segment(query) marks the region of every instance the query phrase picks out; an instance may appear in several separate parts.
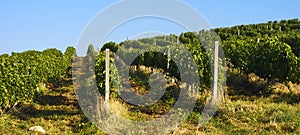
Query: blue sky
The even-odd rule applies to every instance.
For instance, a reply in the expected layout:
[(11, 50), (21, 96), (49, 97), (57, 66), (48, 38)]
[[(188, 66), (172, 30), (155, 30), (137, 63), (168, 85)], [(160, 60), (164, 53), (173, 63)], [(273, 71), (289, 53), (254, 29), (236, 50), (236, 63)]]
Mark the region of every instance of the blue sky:
[[(81, 34), (84, 29), (97, 13), (106, 9), (109, 5), (114, 4), (118, 0), (91, 0), (87, 1), (79, 0), (53, 0), (49, 1), (27, 0), (7, 0), (0, 2), (0, 54), (30, 50), (43, 50), (47, 48), (57, 48), (60, 50), (64, 51), (67, 46), (76, 46)], [(248, 24), (266, 22), (270, 20), (280, 20), (285, 19), (300, 18), (300, 0), (240, 0), (181, 0), (193, 7), (205, 17), (212, 27), (225, 27), (243, 24)], [(170, 33), (181, 34), (179, 33), (185, 30), (165, 21), (152, 19), (138, 20), (130, 24), (130, 22), (115, 30), (107, 39), (107, 41), (112, 40), (118, 42), (123, 40), (128, 37), (130, 38), (137, 34), (135, 30), (143, 30), (139, 24), (146, 24), (152, 22), (147, 30), (158, 31), (164, 33)], [(175, 14), (182, 12), (179, 10), (173, 14)], [(166, 10), (169, 8), (166, 4)]]

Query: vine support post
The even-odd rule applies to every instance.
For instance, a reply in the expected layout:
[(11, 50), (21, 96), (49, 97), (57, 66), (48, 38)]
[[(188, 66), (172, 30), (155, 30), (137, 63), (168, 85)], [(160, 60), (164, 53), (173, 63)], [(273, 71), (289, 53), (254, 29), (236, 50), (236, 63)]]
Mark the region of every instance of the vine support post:
[(219, 56), (219, 41), (215, 41), (214, 50), (214, 70), (213, 85), (213, 101), (217, 101), (218, 89), (218, 70), (219, 64), (218, 60)]
[(109, 111), (109, 94), (110, 96), (109, 91), (110, 93), (109, 88), (110, 90), (109, 81), (109, 74), (110, 68), (109, 70), (110, 61), (110, 57), (109, 59), (110, 55), (110, 50), (108, 49), (106, 49), (105, 65), (105, 72), (106, 70), (105, 79), (105, 107), (106, 111)]
[(170, 53), (170, 49), (168, 47), (167, 54), (167, 70), (169, 70), (170, 66), (170, 59), (171, 61)]

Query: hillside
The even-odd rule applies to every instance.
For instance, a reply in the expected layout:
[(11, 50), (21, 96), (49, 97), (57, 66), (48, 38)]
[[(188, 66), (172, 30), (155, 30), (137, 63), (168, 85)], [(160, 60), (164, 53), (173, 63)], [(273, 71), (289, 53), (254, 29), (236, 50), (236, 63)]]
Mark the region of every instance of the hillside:
[[(260, 24), (243, 25), (226, 28), (218, 28), (210, 31), (188, 32), (178, 35), (168, 35), (136, 40), (129, 40), (119, 43), (106, 43), (97, 53), (90, 44), (86, 57), (76, 57), (76, 48), (70, 47), (63, 53), (56, 49), (48, 49), (42, 52), (34, 51), (28, 51), (21, 53), (4, 54), (0, 56), (0, 134), (30, 134), (29, 128), (36, 125), (43, 126), (48, 134), (105, 134), (89, 121), (78, 104), (78, 90), (73, 83), (74, 77), (86, 77), (86, 82), (81, 82), (83, 87), (87, 87), (93, 84), (92, 80), (95, 79), (98, 90), (103, 96), (105, 92), (105, 55), (104, 51), (107, 47), (111, 50), (110, 59), (111, 111), (127, 119), (142, 122), (156, 119), (171, 111), (182, 93), (188, 95), (188, 99), (195, 98), (196, 105), (177, 130), (173, 130), (168, 134), (300, 134), (300, 26), (300, 22), (297, 18), (292, 20), (272, 21)], [(224, 53), (220, 52), (219, 82), (221, 90), (222, 102), (210, 120), (205, 125), (199, 126), (198, 122), (204, 117), (200, 116), (212, 93), (213, 75), (212, 71), (213, 45), (216, 40), (220, 41)], [(164, 82), (158, 76), (165, 76), (165, 92), (160, 99), (153, 104), (142, 106), (137, 106), (121, 98), (120, 89), (125, 89), (129, 92), (134, 92), (141, 95), (151, 93), (152, 87), (162, 85), (154, 82)], [(112, 131), (130, 134), (146, 134), (143, 132), (131, 131), (132, 125), (121, 125)], [(192, 98), (191, 93), (184, 91), (195, 91), (198, 95)], [(126, 86), (133, 86), (128, 89), (121, 84), (121, 79)], [(194, 58), (194, 65), (186, 60)], [(126, 70), (129, 76), (123, 75), (121, 71)], [(199, 77), (199, 82), (192, 80)], [(96, 69), (86, 67), (93, 65)], [(115, 126), (119, 123), (111, 123)], [(125, 76), (129, 79), (124, 81)]]

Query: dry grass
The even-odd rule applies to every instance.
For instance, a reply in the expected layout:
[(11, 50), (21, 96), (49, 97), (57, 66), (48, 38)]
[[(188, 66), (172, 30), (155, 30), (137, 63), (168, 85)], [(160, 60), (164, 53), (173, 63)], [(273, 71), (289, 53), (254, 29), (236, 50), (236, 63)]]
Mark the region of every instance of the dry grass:
[[(225, 100), (226, 102), (220, 105), (218, 110), (214, 116), (209, 122), (202, 126), (197, 125), (197, 119), (202, 116), (198, 112), (194, 112), (189, 118), (170, 134), (179, 135), (186, 134), (191, 135), (214, 134), (300, 134), (300, 85), (289, 83), (277, 83), (273, 85), (266, 85), (264, 80), (258, 78), (254, 75), (250, 75), (242, 79), (234, 78), (238, 76), (231, 76), (231, 84), (228, 85), (229, 93), (228, 99)], [(40, 85), (45, 94), (36, 99), (34, 103), (30, 104), (25, 103), (18, 106), (13, 110), (8, 113), (4, 114), (0, 117), (0, 134), (32, 134), (27, 130), (32, 126), (40, 125), (45, 129), (47, 134), (105, 134), (88, 120), (81, 111), (76, 98), (72, 85), (67, 85), (57, 88), (51, 90)], [(135, 108), (117, 99), (110, 100), (110, 110), (114, 115), (108, 119), (107, 129), (120, 134), (124, 133), (131, 134), (146, 134), (132, 131), (130, 129), (136, 128), (135, 125), (127, 124), (120, 125), (115, 116), (119, 116), (128, 120), (142, 121), (153, 120), (161, 115), (158, 113), (146, 113), (140, 108)], [(265, 96), (263, 92), (258, 95), (253, 95), (253, 91), (269, 91)], [(157, 105), (155, 109), (162, 109), (163, 106)], [(108, 128), (112, 125), (119, 127), (117, 128)]]

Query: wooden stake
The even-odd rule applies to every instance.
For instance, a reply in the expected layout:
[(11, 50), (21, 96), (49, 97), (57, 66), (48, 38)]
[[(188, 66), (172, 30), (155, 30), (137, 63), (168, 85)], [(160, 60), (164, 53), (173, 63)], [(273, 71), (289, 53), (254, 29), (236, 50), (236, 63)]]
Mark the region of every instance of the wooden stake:
[(167, 55), (167, 68), (169, 71), (171, 57), (170, 56), (170, 51), (168, 47), (168, 49), (167, 52), (168, 50)]
[(215, 47), (213, 48), (215, 48), (214, 52), (215, 50), (214, 61), (214, 77), (213, 81), (214, 79), (213, 90), (213, 98), (215, 102), (217, 100), (218, 90), (218, 70), (219, 64), (218, 60), (219, 54), (218, 55), (219, 49), (219, 41), (215, 41)]
[(110, 53), (110, 50), (108, 49), (106, 49), (106, 53), (105, 66), (106, 73), (105, 80), (105, 106), (107, 111), (109, 111), (109, 91), (110, 93), (109, 88), (110, 90), (109, 81), (109, 71), (110, 71), (109, 67), (110, 63), (109, 65), (110, 61), (109, 59), (110, 55), (109, 57)]

